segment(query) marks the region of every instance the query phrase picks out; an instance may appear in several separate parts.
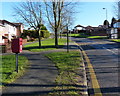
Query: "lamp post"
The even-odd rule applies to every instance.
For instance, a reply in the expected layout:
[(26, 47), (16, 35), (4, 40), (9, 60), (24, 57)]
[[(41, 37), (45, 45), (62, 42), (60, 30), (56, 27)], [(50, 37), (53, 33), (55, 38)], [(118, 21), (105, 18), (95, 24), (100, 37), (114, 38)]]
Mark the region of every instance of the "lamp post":
[(103, 8), (103, 10), (106, 10), (106, 21), (107, 19), (107, 8)]
[[(111, 38), (111, 34), (108, 30), (107, 32), (107, 29), (109, 25), (106, 24), (106, 32), (108, 34), (108, 38)], [(106, 10), (106, 22), (107, 24), (107, 18), (108, 20), (107, 15), (107, 8), (103, 8), (103, 10)]]

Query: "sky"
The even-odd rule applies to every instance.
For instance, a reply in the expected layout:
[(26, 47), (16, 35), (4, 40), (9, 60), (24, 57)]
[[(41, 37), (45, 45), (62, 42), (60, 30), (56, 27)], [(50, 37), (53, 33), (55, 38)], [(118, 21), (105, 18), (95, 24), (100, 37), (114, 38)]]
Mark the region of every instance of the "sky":
[[(85, 3), (83, 2), (79, 4), (81, 5), (80, 6), (78, 10), (81, 12), (77, 14), (77, 22), (76, 20), (75, 24), (79, 24), (85, 26), (89, 25), (91, 26), (95, 26), (102, 25), (104, 21), (106, 18), (106, 9), (107, 9), (107, 19), (110, 23), (113, 16), (114, 17), (115, 17), (114, 8), (115, 7), (113, 7), (115, 3), (113, 2), (85, 2)], [(105, 9), (105, 10), (102, 8), (107, 8)]]
[[(71, 28), (71, 29), (75, 27), (77, 25), (87, 26), (89, 25), (95, 27), (99, 26), (97, 25), (102, 25), (104, 21), (106, 18), (106, 10), (103, 10), (103, 8), (106, 8), (107, 10), (107, 18), (108, 16), (107, 20), (111, 23), (112, 16), (113, 17), (115, 17), (115, 14), (113, 6), (115, 5), (115, 2), (78, 2), (78, 6), (74, 9), (78, 12), (74, 17), (75, 17), (75, 20)], [(0, 2), (0, 19), (4, 19), (10, 21), (10, 22), (14, 22), (16, 21), (16, 17), (15, 19), (13, 15), (14, 14), (14, 10), (13, 9), (14, 5), (19, 4), (19, 2)]]

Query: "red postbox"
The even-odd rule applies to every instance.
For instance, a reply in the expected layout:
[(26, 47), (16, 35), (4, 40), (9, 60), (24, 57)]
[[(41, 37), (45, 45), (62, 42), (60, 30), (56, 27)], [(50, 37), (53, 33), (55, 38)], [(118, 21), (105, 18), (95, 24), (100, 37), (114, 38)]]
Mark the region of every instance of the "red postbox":
[(22, 52), (22, 38), (15, 38), (17, 39), (12, 39), (12, 46), (11, 46), (13, 54), (14, 53), (18, 53)]

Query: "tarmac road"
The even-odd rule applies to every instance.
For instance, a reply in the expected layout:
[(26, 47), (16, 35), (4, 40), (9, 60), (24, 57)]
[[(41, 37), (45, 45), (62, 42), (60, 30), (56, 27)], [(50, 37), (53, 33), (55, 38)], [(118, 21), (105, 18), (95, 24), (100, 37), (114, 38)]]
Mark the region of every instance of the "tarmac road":
[[(118, 69), (120, 66), (119, 64), (120, 54), (119, 55), (120, 44), (113, 42), (111, 42), (107, 40), (94, 39), (76, 38), (71, 38), (80, 46), (81, 46), (86, 54), (86, 68), (87, 76), (88, 88), (88, 92), (90, 96), (120, 96), (119, 91), (120, 93), (119, 78), (120, 74)], [(98, 84), (95, 83), (98, 82)], [(92, 69), (93, 67), (93, 71)], [(91, 64), (88, 64), (89, 63)]]

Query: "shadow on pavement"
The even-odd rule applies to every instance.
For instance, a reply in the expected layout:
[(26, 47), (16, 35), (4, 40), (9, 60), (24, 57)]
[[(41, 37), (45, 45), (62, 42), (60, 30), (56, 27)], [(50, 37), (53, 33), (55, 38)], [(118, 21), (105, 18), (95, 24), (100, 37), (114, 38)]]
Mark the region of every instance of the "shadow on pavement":
[[(89, 43), (91, 44), (87, 43), (86, 45), (86, 43), (83, 45), (80, 46), (85, 50), (90, 50), (95, 49), (99, 50), (100, 49), (105, 49), (103, 47), (107, 48), (108, 49), (119, 49), (120, 48), (120, 44), (116, 43), (108, 44), (110, 43), (102, 44), (95, 44)], [(80, 43), (79, 42), (79, 44), (80, 44)], [(82, 43), (81, 42), (81, 44), (82, 44)]]
[[(102, 93), (103, 94), (105, 94), (102, 96), (119, 96), (120, 88), (120, 87), (110, 87), (106, 88), (100, 88), (100, 89)], [(94, 95), (94, 89), (90, 88), (92, 89), (88, 89), (88, 93), (92, 95)], [(97, 90), (97, 89), (96, 88), (96, 90)]]
[[(75, 91), (79, 91), (86, 92), (87, 90), (83, 89), (87, 87), (88, 86), (80, 85), (69, 84), (65, 84), (57, 85), (58, 84), (54, 85), (56, 84), (50, 85), (44, 85), (46, 84), (42, 85), (28, 84), (5, 84), (4, 82), (3, 86), (4, 84), (7, 88), (8, 86), (15, 87), (32, 87), (30, 88), (37, 87), (48, 87), (46, 88), (51, 87), (64, 87), (62, 86), (69, 87), (71, 86), (76, 87), (80, 89), (63, 89), (55, 90), (51, 90), (45, 91), (47, 90), (43, 91), (37, 91), (23, 92), (11, 93), (7, 93), (1, 95), (3, 96), (48, 96), (48, 93), (58, 92), (62, 92)], [(68, 94), (67, 96), (69, 96)]]

